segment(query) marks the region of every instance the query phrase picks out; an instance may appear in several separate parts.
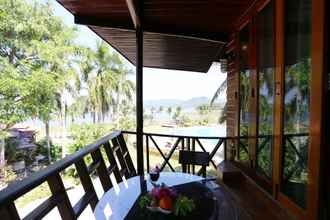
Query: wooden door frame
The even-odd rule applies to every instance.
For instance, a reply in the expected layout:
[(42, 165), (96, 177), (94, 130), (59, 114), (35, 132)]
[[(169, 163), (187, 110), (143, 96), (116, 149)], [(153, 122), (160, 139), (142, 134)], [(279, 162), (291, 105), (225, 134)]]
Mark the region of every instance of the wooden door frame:
[(276, 61), (276, 96), (275, 117), (277, 122), (275, 126), (274, 155), (274, 195), (283, 205), (291, 210), (300, 219), (319, 219), (320, 175), (322, 136), (322, 122), (324, 114), (325, 91), (325, 78), (324, 63), (325, 53), (324, 49), (325, 23), (325, 0), (312, 0), (312, 36), (311, 59), (312, 60), (311, 79), (310, 110), (310, 141), (308, 153), (308, 180), (306, 198), (306, 209), (302, 209), (288, 198), (279, 192), (279, 188), (281, 180), (282, 164), (282, 146), (283, 136), (282, 132), (283, 128), (283, 118), (282, 111), (284, 107), (283, 97), (284, 91), (284, 45), (285, 31), (284, 33), (285, 0), (277, 0), (275, 12), (276, 26), (276, 49), (275, 53)]
[(310, 145), (308, 154), (309, 162), (308, 160), (309, 177), (307, 193), (307, 219), (319, 219), (320, 191), (320, 177), (321, 155), (322, 150), (321, 146), (324, 146), (322, 135), (323, 123), (325, 112), (325, 101), (327, 88), (326, 86), (325, 57), (325, 0), (312, 0), (312, 55), (311, 53), (312, 61), (311, 85), (310, 106)]
[[(325, 93), (326, 85), (324, 66), (325, 44), (325, 39), (324, 35), (325, 31), (325, 0), (312, 0), (312, 38), (311, 57), (312, 61), (311, 74), (310, 116), (310, 142), (308, 154), (308, 170), (309, 179), (307, 187), (306, 202), (306, 210), (302, 209), (287, 197), (281, 194), (279, 189), (281, 181), (282, 163), (283, 121), (282, 112), (284, 108), (284, 82), (285, 78), (284, 63), (285, 22), (285, 0), (274, 0), (274, 23), (275, 65), (275, 88), (274, 121), (275, 121), (274, 128), (273, 163), (273, 197), (279, 200), (283, 205), (289, 209), (298, 217), (302, 219), (317, 219), (319, 215), (320, 172), (321, 161), (322, 131), (322, 122), (324, 114)], [(251, 22), (251, 11), (257, 11), (258, 7), (263, 8), (271, 0), (261, 0), (255, 2), (238, 20), (236, 27), (236, 34), (248, 23)], [(239, 136), (240, 116), (239, 108), (240, 99), (238, 105), (238, 121), (237, 119), (238, 134)], [(240, 74), (238, 68), (238, 87), (240, 87)]]

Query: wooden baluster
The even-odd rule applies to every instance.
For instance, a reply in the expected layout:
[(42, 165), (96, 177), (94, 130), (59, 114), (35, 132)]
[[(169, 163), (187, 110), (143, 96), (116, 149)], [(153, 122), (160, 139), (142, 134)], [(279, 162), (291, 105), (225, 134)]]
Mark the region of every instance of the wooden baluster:
[[(182, 138), (181, 148), (183, 152), (185, 149), (185, 138)], [(182, 165), (182, 172), (185, 173), (186, 171), (186, 167), (183, 163)]]
[(110, 168), (112, 168), (108, 171), (110, 172), (109, 175), (113, 172), (117, 182), (118, 183), (122, 182), (122, 178), (119, 170), (118, 165), (115, 158), (114, 153), (111, 147), (109, 142), (106, 142), (104, 145), (105, 150), (109, 161), (110, 163)]
[(77, 171), (81, 181), (81, 183), (84, 189), (85, 193), (91, 192), (94, 196), (93, 195), (93, 199), (91, 199), (89, 203), (92, 209), (93, 210), (94, 210), (98, 201), (98, 200), (93, 184), (89, 175), (87, 169), (86, 165), (83, 159), (82, 159), (75, 163), (75, 164)]
[(144, 136), (146, 137), (146, 161), (147, 159), (146, 164), (147, 162), (146, 166), (147, 164), (147, 172), (150, 173), (150, 168), (149, 153), (149, 139), (148, 135)]
[(224, 160), (227, 160), (227, 139), (224, 139)]
[[(187, 150), (190, 151), (190, 138), (187, 138)], [(187, 165), (186, 172), (189, 173), (190, 173), (190, 165)]]
[(94, 163), (95, 162), (99, 161), (100, 163), (100, 164), (97, 169), (97, 171), (100, 181), (105, 192), (107, 192), (111, 187), (112, 189), (112, 183), (108, 174), (107, 167), (106, 169), (105, 163), (102, 156), (100, 149), (98, 147), (98, 149), (92, 152), (91, 155), (93, 159)]
[(0, 211), (0, 215), (2, 219), (7, 220), (7, 219), (10, 220), (19, 220), (20, 218), (15, 205), (13, 202), (8, 203), (10, 204), (5, 205), (1, 205)]
[[(192, 138), (192, 151), (195, 152), (195, 138)], [(192, 173), (195, 174), (195, 165), (192, 165)]]
[(130, 156), (129, 157), (129, 152), (125, 141), (122, 134), (120, 134), (117, 138), (122, 154), (124, 154), (124, 158), (123, 159), (125, 160), (126, 168), (128, 168), (128, 174), (127, 178), (134, 176), (136, 176), (136, 171), (133, 163)]
[(64, 197), (63, 198), (57, 205), (58, 209), (62, 219), (67, 220), (71, 220), (76, 219), (72, 206), (69, 200), (68, 196), (61, 178), (59, 173), (57, 173), (47, 179), (48, 184), (53, 195), (61, 195)]

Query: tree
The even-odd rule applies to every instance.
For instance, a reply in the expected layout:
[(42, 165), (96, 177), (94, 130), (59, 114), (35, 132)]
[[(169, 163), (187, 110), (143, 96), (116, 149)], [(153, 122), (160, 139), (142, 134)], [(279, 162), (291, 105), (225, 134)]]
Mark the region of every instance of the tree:
[(163, 106), (159, 106), (158, 113), (162, 113), (164, 109), (163, 110)]
[(71, 62), (77, 48), (72, 44), (75, 30), (64, 25), (63, 21), (53, 15), (49, 4), (41, 4), (34, 1), (28, 3), (23, 0), (0, 0), (0, 56), (2, 61), (0, 65), (1, 71), (1, 84), (9, 86), (7, 88), (3, 87), (1, 94), (1, 104), (4, 108), (1, 118), (1, 123), (5, 125), (5, 129), (7, 129), (16, 123), (31, 117), (39, 117), (45, 124), (48, 147), (50, 146), (49, 129), (49, 122), (52, 113), (54, 113), (58, 106), (58, 98), (65, 87), (67, 81), (67, 76), (74, 72), (71, 66)]
[(176, 122), (177, 121), (181, 114), (182, 108), (181, 106), (177, 106), (173, 115), (173, 118)]
[[(217, 89), (212, 98), (210, 103), (210, 107), (212, 107), (215, 102), (220, 96), (222, 94), (227, 91), (227, 77), (220, 85)], [(227, 101), (224, 106), (218, 121), (219, 121), (220, 124), (226, 121), (227, 111)]]
[(151, 116), (151, 120), (155, 119), (154, 118), (154, 115), (156, 111), (156, 108), (152, 106), (150, 110)]
[(172, 108), (173, 107), (168, 107), (167, 110), (168, 116), (169, 114), (169, 120), (171, 118)]
[(112, 111), (112, 119), (116, 120), (117, 113), (124, 100), (128, 101), (132, 101), (135, 88), (134, 83), (128, 79), (128, 75), (132, 73), (132, 71), (128, 69), (118, 55), (110, 51), (110, 47), (103, 41), (98, 41), (97, 44), (96, 51), (86, 48), (85, 53), (80, 62), (80, 66), (83, 74), (83, 81), (87, 83), (88, 97), (88, 108), (93, 116), (93, 122), (100, 121), (104, 121), (106, 114)]

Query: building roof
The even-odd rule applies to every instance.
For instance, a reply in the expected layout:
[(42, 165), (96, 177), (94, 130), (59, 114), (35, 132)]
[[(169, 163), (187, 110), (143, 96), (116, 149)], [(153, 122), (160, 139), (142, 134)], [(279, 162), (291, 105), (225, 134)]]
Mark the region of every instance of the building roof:
[(139, 7), (143, 9), (143, 17), (139, 17), (143, 24), (144, 38), (144, 66), (149, 67), (192, 71), (203, 72), (207, 72), (213, 61), (218, 61), (223, 48), (228, 38), (234, 27), (234, 23), (242, 14), (255, 0), (191, 0), (187, 1), (181, 0), (145, 0), (139, 5), (133, 0), (95, 0), (91, 1), (85, 0), (57, 0), (74, 15), (76, 23), (88, 25), (87, 26), (116, 49), (134, 65), (136, 62), (136, 41), (134, 20), (128, 6), (133, 6), (133, 10)]

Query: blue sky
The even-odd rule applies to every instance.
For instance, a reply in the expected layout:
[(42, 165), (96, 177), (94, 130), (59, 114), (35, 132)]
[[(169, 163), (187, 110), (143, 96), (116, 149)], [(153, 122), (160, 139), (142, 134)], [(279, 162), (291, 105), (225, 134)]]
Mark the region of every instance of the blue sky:
[[(208, 73), (201, 73), (181, 71), (148, 68), (144, 68), (144, 100), (157, 99), (181, 99), (183, 100), (201, 96), (212, 97), (216, 90), (226, 78), (226, 74), (220, 72), (220, 66), (213, 63)], [(95, 41), (100, 38), (86, 27), (78, 24), (79, 34), (77, 41), (80, 44), (86, 45), (92, 48), (95, 48)], [(65, 23), (71, 26), (74, 25), (74, 18), (70, 13), (54, 0), (50, 0), (53, 6), (54, 12), (55, 15), (61, 17)], [(225, 95), (221, 95), (221, 99), (225, 99)], [(132, 78), (134, 81), (135, 77)]]

